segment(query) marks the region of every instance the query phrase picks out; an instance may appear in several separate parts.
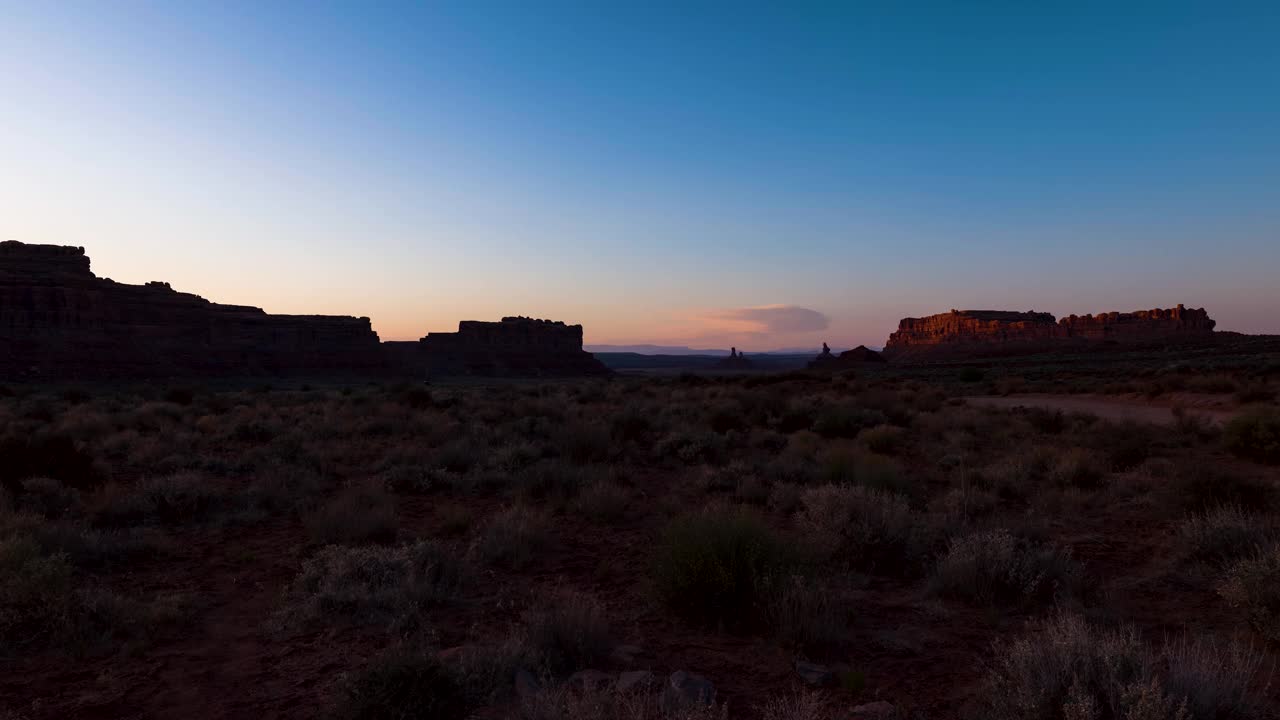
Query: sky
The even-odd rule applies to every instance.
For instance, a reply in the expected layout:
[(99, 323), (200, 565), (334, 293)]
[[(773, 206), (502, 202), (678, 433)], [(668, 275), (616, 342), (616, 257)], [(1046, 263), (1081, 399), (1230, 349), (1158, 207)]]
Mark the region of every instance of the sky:
[(166, 281), (215, 301), (262, 306), (270, 312), (368, 315), (384, 341), (454, 329), (458, 321), (521, 314), (584, 324), (586, 342), (748, 348), (881, 345), (900, 318), (957, 309), (1034, 309), (1060, 315), (1173, 306), (1206, 307), (1227, 331), (1280, 332), (1280, 4), (1222, 2), (657, 2), (370, 3), (0, 2), (0, 239), (85, 246), (97, 275), (123, 282)]

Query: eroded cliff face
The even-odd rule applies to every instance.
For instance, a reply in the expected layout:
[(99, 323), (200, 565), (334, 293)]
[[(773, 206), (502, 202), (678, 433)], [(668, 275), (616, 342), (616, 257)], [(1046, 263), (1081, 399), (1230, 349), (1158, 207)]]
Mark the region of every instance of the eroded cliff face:
[(432, 375), (519, 376), (523, 377), (605, 375), (612, 373), (591, 354), (582, 350), (583, 330), (582, 325), (568, 325), (563, 322), (516, 316), (502, 318), (501, 322), (461, 321), (457, 333), (430, 333), (416, 343), (386, 343), (395, 365), (400, 369), (417, 374)]
[(367, 317), (271, 315), (256, 307), (215, 304), (195, 295), (174, 291), (167, 283), (123, 284), (94, 276), (83, 248), (8, 242), (0, 243), (0, 377), (73, 378), (280, 373), (316, 370), (349, 370), (378, 368), (384, 365), (380, 344)]
[(920, 359), (992, 356), (1122, 344), (1163, 343), (1202, 340), (1211, 337), (1215, 323), (1203, 309), (1188, 309), (1179, 304), (1176, 308), (1145, 310), (1128, 313), (1113, 312), (1081, 316), (1072, 315), (1057, 321), (1050, 313), (997, 311), (957, 311), (920, 318), (906, 318), (900, 321), (899, 329), (890, 335), (883, 354), (890, 359)]

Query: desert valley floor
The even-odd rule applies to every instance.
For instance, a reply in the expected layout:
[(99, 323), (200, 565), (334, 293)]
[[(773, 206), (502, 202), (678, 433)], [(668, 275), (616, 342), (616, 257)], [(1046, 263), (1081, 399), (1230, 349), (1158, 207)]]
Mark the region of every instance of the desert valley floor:
[(1280, 638), (1280, 362), (1265, 352), (1228, 364), (1140, 359), (1098, 365), (999, 364), (706, 377), (693, 375), (457, 384), (303, 382), (60, 386), (12, 385), (0, 400), (4, 488), (0, 517), (0, 718), (242, 717), (639, 718), (1257, 718), (1272, 715), (1280, 699), (1273, 660)]

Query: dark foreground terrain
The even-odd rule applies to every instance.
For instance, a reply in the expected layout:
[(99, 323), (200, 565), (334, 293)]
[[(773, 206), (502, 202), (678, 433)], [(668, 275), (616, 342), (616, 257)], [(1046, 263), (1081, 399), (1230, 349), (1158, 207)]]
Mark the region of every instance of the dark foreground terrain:
[[(1280, 643), (1280, 362), (1260, 354), (1225, 364), (1205, 358), (1092, 369), (1086, 364), (946, 367), (823, 374), (641, 378), (534, 384), (227, 387), (8, 387), (0, 401), (0, 718), (465, 717), (588, 720), (611, 718), (979, 718), (995, 720), (1219, 720), (1272, 717), (1280, 699), (1273, 658)], [(1168, 422), (1150, 423), (1035, 407), (990, 407), (964, 397), (1081, 392), (1169, 408)]]

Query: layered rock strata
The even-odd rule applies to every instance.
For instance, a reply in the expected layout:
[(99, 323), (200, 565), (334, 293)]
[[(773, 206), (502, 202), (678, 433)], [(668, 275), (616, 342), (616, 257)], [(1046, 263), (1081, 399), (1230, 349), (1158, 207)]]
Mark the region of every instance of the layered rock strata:
[(583, 329), (581, 325), (569, 325), (563, 322), (517, 316), (502, 318), (501, 322), (461, 321), (456, 333), (430, 333), (415, 343), (385, 343), (397, 367), (416, 374), (437, 375), (509, 376), (537, 377), (607, 375), (612, 372), (591, 354), (583, 350)]
[(990, 356), (1128, 344), (1132, 345), (1187, 342), (1212, 338), (1215, 323), (1203, 309), (1189, 309), (1179, 305), (1173, 308), (1145, 310), (1128, 313), (1114, 312), (1080, 316), (1074, 315), (1057, 320), (1050, 313), (974, 310), (950, 312), (921, 318), (906, 318), (900, 321), (898, 330), (890, 335), (883, 354), (890, 359)]
[(385, 366), (379, 340), (367, 318), (308, 315), (271, 315), (256, 307), (216, 304), (192, 294), (178, 292), (162, 281), (133, 286), (94, 276), (83, 248), (8, 242), (0, 243), (0, 377), (62, 379), (188, 375), (272, 374), (306, 371), (367, 370)]

